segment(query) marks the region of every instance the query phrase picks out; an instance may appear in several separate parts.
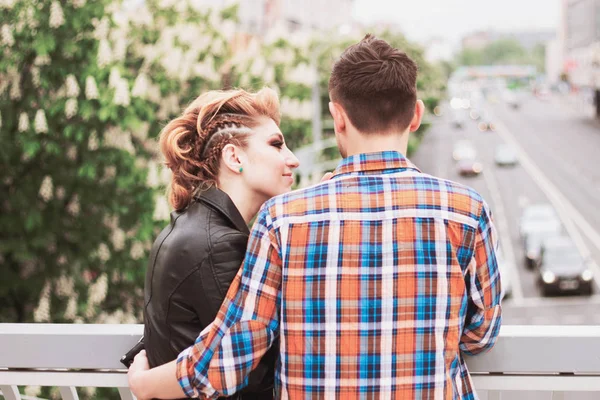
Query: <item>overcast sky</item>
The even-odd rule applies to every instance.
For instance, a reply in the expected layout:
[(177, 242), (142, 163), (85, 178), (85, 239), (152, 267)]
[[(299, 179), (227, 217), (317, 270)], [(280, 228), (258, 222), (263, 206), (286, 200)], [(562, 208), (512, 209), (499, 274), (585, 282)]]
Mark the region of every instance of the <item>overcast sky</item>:
[(465, 34), (477, 30), (513, 31), (518, 30), (556, 29), (559, 24), (561, 11), (560, 0), (405, 0), (355, 0), (354, 15), (357, 20), (364, 23), (372, 23), (380, 21), (387, 21), (397, 23), (409, 38), (419, 41), (423, 41), (435, 36), (441, 36), (446, 38), (452, 43), (457, 43)]

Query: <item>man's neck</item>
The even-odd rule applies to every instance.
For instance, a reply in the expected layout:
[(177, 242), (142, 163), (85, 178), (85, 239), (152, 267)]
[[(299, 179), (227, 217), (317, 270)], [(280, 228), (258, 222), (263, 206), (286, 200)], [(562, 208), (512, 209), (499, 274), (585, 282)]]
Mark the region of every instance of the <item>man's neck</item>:
[(396, 151), (406, 156), (407, 151), (409, 132), (399, 133), (373, 134), (363, 134), (356, 132), (354, 132), (349, 135), (346, 150), (347, 156), (350, 156), (358, 154), (379, 152), (386, 151)]

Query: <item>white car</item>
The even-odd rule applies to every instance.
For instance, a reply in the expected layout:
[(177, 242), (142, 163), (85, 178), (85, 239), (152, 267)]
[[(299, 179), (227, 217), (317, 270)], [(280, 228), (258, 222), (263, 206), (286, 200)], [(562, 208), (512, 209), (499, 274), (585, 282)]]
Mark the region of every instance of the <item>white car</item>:
[(453, 150), (452, 156), (455, 161), (467, 160), (474, 160), (477, 155), (475, 148), (471, 142), (467, 140), (462, 140), (455, 143)]
[(512, 166), (518, 164), (518, 159), (517, 154), (511, 146), (504, 144), (497, 146), (494, 159), (496, 164), (499, 166)]

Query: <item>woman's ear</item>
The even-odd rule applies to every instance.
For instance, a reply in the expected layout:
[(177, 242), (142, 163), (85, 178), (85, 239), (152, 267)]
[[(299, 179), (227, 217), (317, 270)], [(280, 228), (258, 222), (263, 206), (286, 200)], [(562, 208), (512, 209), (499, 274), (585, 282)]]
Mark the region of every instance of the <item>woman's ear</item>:
[(244, 160), (246, 160), (246, 156), (244, 151), (240, 148), (232, 144), (226, 144), (221, 153), (221, 158), (224, 163), (226, 168), (232, 172), (239, 173), (241, 168), (243, 168)]

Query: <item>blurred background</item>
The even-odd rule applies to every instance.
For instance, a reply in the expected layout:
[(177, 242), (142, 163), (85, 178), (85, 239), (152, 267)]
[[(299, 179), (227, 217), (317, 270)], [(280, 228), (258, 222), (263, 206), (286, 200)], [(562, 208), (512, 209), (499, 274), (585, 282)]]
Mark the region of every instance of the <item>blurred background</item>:
[(111, 323), (142, 323), (143, 287), (148, 252), (157, 233), (168, 223), (170, 210), (164, 193), (170, 172), (163, 167), (155, 139), (163, 126), (199, 94), (211, 89), (240, 87), (255, 90), (267, 85), (281, 93), (282, 131), (301, 162), (296, 178), (296, 188), (313, 184), (340, 162), (328, 109), (327, 83), (332, 63), (346, 47), (371, 32), (407, 52), (419, 64), (418, 90), (428, 109), (422, 128), (411, 137), (408, 157), (425, 172), (467, 184), (480, 192), (492, 207), (501, 241), (500, 264), (505, 291), (504, 312), (506, 324), (600, 324), (600, 160), (600, 0), (544, 0), (479, 2), (475, 0), (400, 2), (389, 0), (248, 0), (236, 2), (221, 0), (0, 0), (0, 322)]

